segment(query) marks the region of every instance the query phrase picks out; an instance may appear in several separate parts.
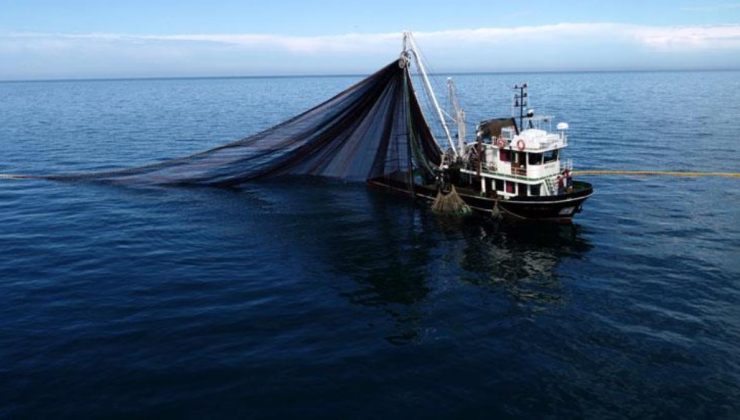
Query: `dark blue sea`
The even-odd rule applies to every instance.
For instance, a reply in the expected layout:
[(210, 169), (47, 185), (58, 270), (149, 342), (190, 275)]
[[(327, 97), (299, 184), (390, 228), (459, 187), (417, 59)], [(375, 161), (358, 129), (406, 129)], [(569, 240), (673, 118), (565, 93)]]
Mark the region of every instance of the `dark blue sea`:
[[(364, 184), (309, 180), (257, 182), (236, 190), (200, 188), (145, 188), (34, 180), (0, 180), (0, 418), (740, 418), (740, 179), (710, 177), (582, 176), (597, 190), (571, 226), (519, 225), (475, 219), (456, 222), (437, 218), (426, 204), (367, 188)], [(313, 77), (25, 82), (0, 83), (0, 173), (46, 174), (129, 167), (204, 150), (267, 128), (338, 93), (361, 77)], [(531, 107), (571, 124), (568, 156), (578, 168), (740, 172), (740, 71), (460, 75), (455, 77), (469, 121), (510, 114), (512, 84), (529, 82)]]

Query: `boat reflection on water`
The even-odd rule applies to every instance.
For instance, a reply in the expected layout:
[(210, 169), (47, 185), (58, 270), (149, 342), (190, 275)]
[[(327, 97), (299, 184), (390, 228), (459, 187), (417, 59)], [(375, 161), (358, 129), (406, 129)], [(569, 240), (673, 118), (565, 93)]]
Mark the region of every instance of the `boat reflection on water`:
[(342, 287), (340, 294), (353, 304), (383, 308), (395, 321), (394, 334), (385, 338), (394, 343), (412, 342), (422, 338), (426, 307), (436, 299), (445, 299), (441, 295), (456, 289), (463, 294), (471, 294), (470, 285), (477, 286), (474, 294), (492, 292), (513, 300), (516, 305), (526, 305), (536, 310), (563, 302), (563, 292), (556, 268), (565, 258), (581, 258), (591, 247), (576, 225), (508, 224), (478, 217), (450, 220), (438, 217), (423, 204), (379, 192), (340, 189), (324, 195), (322, 201), (337, 211), (330, 220), (321, 223), (322, 228), (314, 227), (313, 233), (320, 236), (323, 244), (321, 260), (329, 265), (333, 274), (344, 277), (349, 276), (355, 283), (355, 287)]
[[(295, 280), (316, 288), (332, 288), (340, 299), (361, 307), (381, 308), (389, 317), (383, 333), (388, 341), (399, 344), (422, 340), (430, 324), (439, 321), (430, 311), (468, 304), (482, 296), (488, 296), (489, 304), (503, 308), (525, 305), (535, 309), (546, 308), (563, 301), (563, 288), (558, 277), (558, 267), (564, 260), (581, 257), (591, 248), (578, 225), (511, 224), (478, 217), (453, 220), (438, 217), (422, 202), (356, 186), (322, 180), (300, 182), (260, 184), (242, 204), (244, 208), (228, 204), (237, 219), (224, 222), (231, 234), (245, 213), (259, 211), (258, 224), (244, 225), (244, 235), (280, 239), (279, 243), (287, 244), (292, 260), (312, 271), (303, 271), (309, 278)], [(252, 195), (264, 198), (258, 206), (252, 206)]]
[(481, 287), (504, 290), (518, 303), (540, 308), (553, 304), (561, 303), (563, 299), (562, 285), (559, 279), (557, 267), (564, 258), (580, 258), (592, 248), (582, 235), (580, 225), (568, 225), (510, 224), (493, 222), (486, 225), (468, 226), (465, 235), (465, 248), (459, 265), (466, 273), (461, 276), (462, 280)]

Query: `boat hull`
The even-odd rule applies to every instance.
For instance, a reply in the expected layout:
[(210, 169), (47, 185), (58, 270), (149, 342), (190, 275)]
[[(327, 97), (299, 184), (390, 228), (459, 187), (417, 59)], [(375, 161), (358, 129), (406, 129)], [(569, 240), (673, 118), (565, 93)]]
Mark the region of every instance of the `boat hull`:
[[(505, 198), (496, 196), (485, 196), (476, 191), (457, 186), (456, 190), (458, 194), (468, 206), (477, 213), (489, 216), (496, 216), (501, 215), (510, 219), (522, 221), (545, 221), (561, 223), (570, 223), (575, 214), (581, 212), (583, 204), (593, 193), (593, 189), (590, 184), (576, 181), (572, 192), (554, 196)], [(413, 191), (409, 191), (406, 184), (395, 184), (394, 182), (382, 179), (376, 179), (367, 182), (372, 186), (392, 190), (406, 194), (411, 194), (418, 198), (431, 201), (436, 197), (437, 192), (436, 185), (415, 185)]]

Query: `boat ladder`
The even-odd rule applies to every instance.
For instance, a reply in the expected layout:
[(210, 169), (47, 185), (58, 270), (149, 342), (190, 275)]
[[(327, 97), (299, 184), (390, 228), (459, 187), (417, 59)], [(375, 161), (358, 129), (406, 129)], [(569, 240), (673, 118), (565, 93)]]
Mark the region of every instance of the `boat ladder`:
[(548, 195), (555, 195), (554, 187), (553, 184), (552, 179), (548, 177), (549, 178), (545, 178), (545, 183)]

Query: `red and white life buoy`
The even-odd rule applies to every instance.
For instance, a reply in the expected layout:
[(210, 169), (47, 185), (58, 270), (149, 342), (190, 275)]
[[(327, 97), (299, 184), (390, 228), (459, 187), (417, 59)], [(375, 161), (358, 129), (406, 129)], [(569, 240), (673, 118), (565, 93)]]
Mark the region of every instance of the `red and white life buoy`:
[(497, 141), (497, 144), (500, 149), (502, 149), (506, 146), (506, 142), (503, 138), (499, 138)]
[(525, 148), (525, 142), (521, 139), (520, 138), (517, 142), (517, 148), (521, 151), (523, 151)]

